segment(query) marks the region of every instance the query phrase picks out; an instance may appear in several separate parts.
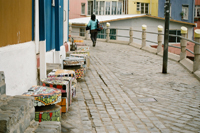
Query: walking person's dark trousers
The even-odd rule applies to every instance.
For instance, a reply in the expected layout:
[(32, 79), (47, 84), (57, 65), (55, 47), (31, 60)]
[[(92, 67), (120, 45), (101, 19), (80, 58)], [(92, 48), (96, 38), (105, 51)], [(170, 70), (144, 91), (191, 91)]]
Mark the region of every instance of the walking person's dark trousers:
[(90, 34), (91, 32), (91, 39), (93, 43), (93, 48), (96, 44), (97, 36), (98, 31), (97, 33), (97, 30), (91, 30)]

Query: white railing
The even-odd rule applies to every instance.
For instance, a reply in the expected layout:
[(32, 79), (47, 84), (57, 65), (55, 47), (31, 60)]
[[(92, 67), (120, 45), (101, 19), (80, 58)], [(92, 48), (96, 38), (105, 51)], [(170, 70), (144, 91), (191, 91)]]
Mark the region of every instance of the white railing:
[[(116, 28), (114, 28), (118, 31), (122, 30), (129, 31), (129, 35), (116, 35), (110, 34), (110, 25), (108, 22), (106, 25), (106, 38), (104, 39), (98, 39), (98, 40), (107, 42), (132, 45), (138, 48), (143, 49), (147, 49), (146, 42), (154, 43), (158, 45), (156, 51), (153, 53), (160, 55), (162, 55), (162, 51), (163, 51), (162, 47), (163, 43), (163, 28), (162, 26), (158, 26), (158, 32), (148, 32), (146, 31), (147, 27), (146, 25), (142, 25), (142, 30), (133, 30), (132, 26), (130, 29)], [(192, 73), (199, 71), (200, 73), (200, 30), (195, 30), (195, 41), (191, 40), (187, 38), (187, 28), (185, 27), (181, 27), (181, 36), (174, 35), (170, 35), (169, 33), (169, 36), (177, 37), (181, 38), (180, 47), (171, 45), (167, 45), (170, 47), (178, 48), (181, 49), (181, 52), (177, 61), (182, 62), (184, 66), (189, 69)], [(86, 36), (78, 36), (81, 37), (83, 39), (89, 39), (89, 32), (85, 30), (86, 31), (84, 32), (78, 32), (72, 31), (72, 27), (71, 23), (70, 25), (69, 30), (69, 35), (72, 35), (73, 38), (72, 32), (73, 33), (82, 33)], [(146, 34), (153, 34), (157, 35), (157, 42), (151, 41), (146, 39)], [(118, 37), (129, 38), (129, 41), (110, 40), (110, 36), (116, 36), (116, 38)], [(194, 52), (186, 48), (187, 45), (187, 41), (191, 42), (195, 44), (194, 48)], [(193, 62), (187, 58), (186, 50), (187, 51), (193, 54), (194, 54), (194, 60)], [(134, 37), (133, 34), (135, 32), (139, 32), (142, 34), (141, 38)], [(134, 39), (141, 40), (141, 45), (134, 43)], [(85, 26), (73, 26), (74, 27), (83, 28), (85, 29)], [(189, 67), (188, 64), (184, 64), (185, 62), (186, 59), (189, 63)]]

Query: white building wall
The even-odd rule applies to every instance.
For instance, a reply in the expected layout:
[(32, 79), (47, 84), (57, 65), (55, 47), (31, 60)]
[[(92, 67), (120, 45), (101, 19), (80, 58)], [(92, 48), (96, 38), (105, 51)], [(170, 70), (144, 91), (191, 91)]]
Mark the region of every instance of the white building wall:
[(71, 35), (74, 36), (79, 36), (80, 30), (80, 28), (76, 27), (72, 27), (72, 31)]
[[(66, 57), (66, 55), (65, 46), (61, 46), (60, 49), (60, 51), (55, 51), (55, 49), (50, 51), (46, 52), (45, 56), (46, 58), (46, 63), (57, 63), (61, 63), (61, 67), (63, 65), (63, 61)], [(60, 57), (58, 58), (60, 59), (56, 59), (56, 55), (57, 54), (59, 54), (59, 56), (57, 56), (58, 57)], [(56, 61), (58, 60), (58, 62)]]
[[(164, 20), (157, 19), (151, 18), (136, 18), (134, 19), (129, 19), (125, 20), (115, 21), (110, 22), (110, 28), (117, 28), (130, 29), (128, 28), (133, 27), (133, 30), (138, 30), (142, 31), (142, 26), (143, 24), (147, 25), (147, 32), (158, 32), (157, 27), (158, 25), (162, 25), (163, 27), (163, 34), (164, 32)], [(191, 39), (192, 39), (193, 33), (193, 27), (188, 25), (172, 22), (170, 22), (170, 30), (176, 30), (174, 29), (180, 30), (181, 26), (184, 26), (188, 28), (188, 38)], [(147, 33), (146, 36), (147, 40), (148, 40), (152, 41), (157, 42), (157, 35), (155, 34), (151, 34)], [(127, 30), (118, 30), (117, 33), (118, 35), (123, 36), (129, 36), (129, 31)], [(142, 35), (141, 32), (137, 32), (133, 31), (133, 37), (140, 38), (141, 38)], [(117, 37), (117, 40), (128, 41), (129, 41), (129, 38), (119, 37)], [(140, 44), (141, 44), (141, 40), (138, 40), (133, 38), (133, 42)], [(157, 44), (147, 42), (146, 44), (149, 46), (150, 45), (155, 45)], [(164, 36), (163, 38), (163, 43), (164, 41)]]
[(22, 44), (11, 45), (3, 47), (0, 48), (0, 71), (4, 71), (5, 76), (6, 88), (6, 94), (9, 95), (20, 95), (27, 91), (31, 86), (36, 85), (37, 85), (37, 71), (36, 65), (37, 67), (36, 61), (36, 57), (35, 48), (36, 50), (35, 44), (32, 40), (31, 42), (21, 43)]

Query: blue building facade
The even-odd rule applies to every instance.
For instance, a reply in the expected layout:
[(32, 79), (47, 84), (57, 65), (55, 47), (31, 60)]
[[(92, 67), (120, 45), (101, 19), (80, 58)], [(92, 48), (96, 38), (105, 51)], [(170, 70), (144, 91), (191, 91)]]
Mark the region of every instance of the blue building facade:
[[(170, 13), (171, 11), (170, 15), (171, 19), (181, 21), (192, 23), (194, 23), (194, 12), (195, 4), (195, 0), (170, 0), (171, 5), (170, 8)], [(165, 8), (164, 10), (165, 2), (167, 0), (159, 0), (158, 3), (158, 17), (162, 17), (163, 19), (164, 15), (164, 12)], [(181, 12), (183, 12), (182, 14), (181, 16)]]
[(55, 51), (60, 51), (60, 46), (64, 45), (63, 44), (63, 0), (56, 0), (53, 2), (50, 0), (39, 0), (39, 35), (40, 41), (42, 41), (46, 40), (46, 51), (51, 51), (49, 50), (55, 49)]

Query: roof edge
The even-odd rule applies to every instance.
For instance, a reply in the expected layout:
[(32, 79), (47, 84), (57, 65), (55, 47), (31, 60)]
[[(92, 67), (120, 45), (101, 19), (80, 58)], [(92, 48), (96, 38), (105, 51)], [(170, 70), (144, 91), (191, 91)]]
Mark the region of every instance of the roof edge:
[[(124, 18), (120, 18), (111, 20), (99, 21), (102, 23), (110, 22), (124, 20), (136, 18), (140, 18), (145, 17), (153, 18), (163, 20), (165, 20), (165, 18), (158, 17), (156, 16), (146, 15), (142, 15), (140, 16), (136, 16)], [(196, 26), (195, 23), (192, 23), (180, 21), (176, 20), (170, 19), (170, 22), (183, 23), (181, 24), (192, 25), (194, 28)], [(85, 24), (78, 23), (80, 24), (75, 23), (71, 25), (78, 26), (85, 26)]]

